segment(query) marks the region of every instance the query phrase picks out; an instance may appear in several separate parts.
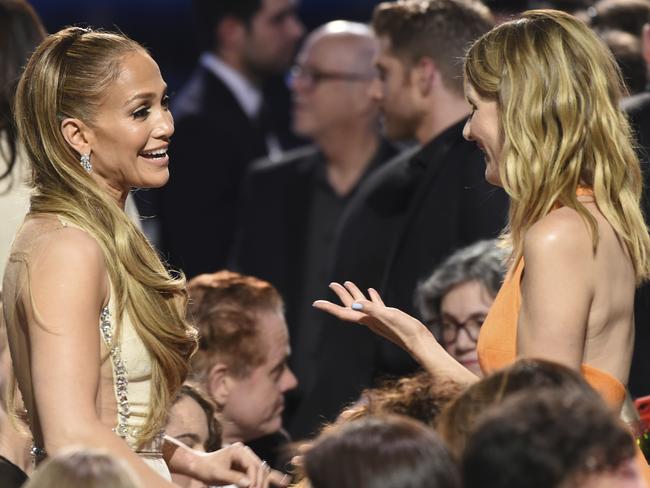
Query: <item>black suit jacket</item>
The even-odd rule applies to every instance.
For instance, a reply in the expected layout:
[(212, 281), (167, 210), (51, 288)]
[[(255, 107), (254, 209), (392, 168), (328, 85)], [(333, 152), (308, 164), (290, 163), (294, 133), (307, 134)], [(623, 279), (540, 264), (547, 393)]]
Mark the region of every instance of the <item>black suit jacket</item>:
[(225, 266), (236, 225), (241, 187), (245, 173), (251, 161), (267, 154), (264, 130), (248, 118), (227, 86), (218, 77), (200, 65), (174, 101), (172, 109), (175, 120), (175, 130), (170, 147), (170, 181), (160, 191), (158, 197), (158, 214), (161, 225), (161, 247), (171, 264), (182, 269), (188, 277), (205, 272), (212, 272)]
[[(635, 301), (635, 345), (628, 386), (632, 395), (636, 397), (650, 395), (650, 356), (648, 352), (650, 348), (650, 284), (646, 283), (637, 290)], [(638, 153), (641, 163), (644, 182), (644, 189), (642, 203), (647, 225), (650, 224), (650, 196), (648, 192), (650, 187), (649, 157), (650, 153), (650, 93), (645, 92), (628, 98), (621, 105), (628, 115), (638, 143)]]
[[(305, 356), (311, 348), (310, 339), (305, 339), (301, 334), (314, 334), (321, 323), (309, 320), (308, 324), (299, 323), (304, 300), (312, 301), (319, 297), (305, 297), (303, 291), (304, 271), (302, 267), (305, 260), (306, 244), (309, 221), (311, 200), (317, 173), (322, 171), (326, 163), (322, 154), (314, 145), (289, 151), (280, 161), (273, 162), (262, 160), (253, 165), (246, 179), (239, 232), (232, 251), (231, 267), (243, 273), (253, 275), (271, 282), (280, 292), (284, 298), (292, 350), (290, 362), (299, 380), (298, 388), (287, 395), (286, 415), (290, 417), (296, 403), (303, 393), (311, 372), (309, 357)], [(383, 140), (360, 181), (362, 181), (397, 153), (393, 146)], [(323, 294), (327, 291), (327, 277), (323, 278)]]
[[(384, 166), (363, 185), (350, 204), (341, 225), (332, 268), (332, 278), (337, 281), (353, 280), (363, 289), (373, 286), (379, 290), (387, 304), (418, 316), (413, 297), (418, 282), (428, 276), (439, 263), (453, 251), (481, 239), (495, 237), (506, 223), (507, 198), (503, 190), (488, 185), (484, 179), (485, 163), (481, 151), (462, 137), (463, 122), (459, 122), (445, 131), (417, 152), (402, 156)], [(295, 437), (309, 435), (320, 419), (332, 420), (345, 402), (356, 400), (363, 388), (371, 386), (377, 377), (387, 374), (401, 375), (414, 370), (416, 365), (405, 353), (361, 326), (343, 323), (323, 314), (324, 326), (319, 357), (320, 366), (315, 384), (303, 402), (290, 429)]]

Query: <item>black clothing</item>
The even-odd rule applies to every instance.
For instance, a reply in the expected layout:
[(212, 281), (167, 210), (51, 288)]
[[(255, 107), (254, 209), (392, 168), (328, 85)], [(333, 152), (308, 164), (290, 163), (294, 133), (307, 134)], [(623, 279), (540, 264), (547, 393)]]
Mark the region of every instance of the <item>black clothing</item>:
[[(635, 346), (632, 361), (628, 386), (632, 396), (637, 397), (650, 395), (650, 350), (650, 284), (646, 283), (637, 289), (635, 300)], [(633, 129), (636, 135), (638, 144), (638, 155), (641, 162), (644, 186), (642, 205), (647, 225), (650, 225), (650, 196), (648, 192), (650, 185), (650, 159), (650, 93), (646, 92), (628, 98), (622, 102), (622, 107), (628, 115)]]
[(20, 488), (28, 479), (27, 475), (17, 466), (3, 456), (0, 456), (0, 488)]
[(201, 273), (213, 272), (224, 267), (236, 227), (240, 190), (246, 170), (253, 160), (267, 155), (266, 134), (259, 121), (251, 121), (231, 91), (217, 76), (203, 66), (199, 66), (174, 100), (171, 108), (175, 121), (175, 130), (170, 147), (170, 178), (168, 184), (158, 191), (158, 215), (161, 227), (161, 245), (163, 253), (172, 265), (181, 268), (189, 278)]
[[(296, 403), (311, 380), (321, 315), (311, 307), (311, 302), (327, 293), (330, 257), (332, 253), (337, 225), (347, 203), (357, 189), (344, 196), (338, 196), (327, 181), (324, 156), (316, 147), (310, 146), (291, 151), (279, 162), (264, 161), (255, 164), (247, 178), (242, 207), (241, 226), (233, 252), (232, 267), (240, 272), (253, 275), (271, 282), (281, 293), (285, 301), (292, 353), (290, 363), (299, 381), (298, 388), (287, 394), (286, 417), (290, 417)], [(396, 154), (395, 149), (388, 142), (382, 141), (360, 181)]]
[[(464, 140), (462, 136), (463, 122), (457, 122), (415, 153), (399, 156), (372, 175), (362, 186), (349, 204), (339, 229), (331, 276), (334, 281), (352, 280), (363, 290), (371, 286), (378, 289), (387, 305), (397, 307), (414, 316), (420, 316), (414, 305), (414, 292), (419, 281), (427, 277), (441, 261), (451, 253), (480, 239), (496, 237), (506, 222), (507, 198), (503, 190), (488, 185), (484, 179), (485, 163), (482, 154), (475, 145)], [(416, 370), (416, 364), (407, 354), (363, 327), (338, 321), (333, 317), (322, 314), (323, 325), (319, 339), (318, 368), (314, 385), (301, 405), (294, 421), (288, 428), (295, 439), (311, 434), (322, 416), (327, 420), (335, 418), (343, 404), (357, 399), (363, 388), (371, 386), (378, 377), (386, 374), (403, 375)]]

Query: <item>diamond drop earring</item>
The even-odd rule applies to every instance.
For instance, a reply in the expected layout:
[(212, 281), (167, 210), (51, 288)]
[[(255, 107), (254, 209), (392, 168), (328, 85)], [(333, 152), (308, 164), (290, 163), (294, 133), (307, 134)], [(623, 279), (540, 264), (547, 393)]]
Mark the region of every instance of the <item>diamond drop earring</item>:
[(90, 154), (82, 154), (80, 157), (80, 163), (81, 165), (87, 173), (91, 173), (92, 171), (92, 165), (90, 161)]

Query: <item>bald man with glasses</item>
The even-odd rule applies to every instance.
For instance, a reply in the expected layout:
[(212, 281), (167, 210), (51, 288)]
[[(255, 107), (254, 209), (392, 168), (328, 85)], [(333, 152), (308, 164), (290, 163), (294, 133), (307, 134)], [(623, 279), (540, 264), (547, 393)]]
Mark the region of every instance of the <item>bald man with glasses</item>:
[(362, 180), (397, 153), (392, 146), (381, 138), (378, 105), (370, 96), (371, 85), (376, 76), (374, 60), (378, 48), (377, 41), (367, 25), (344, 21), (333, 21), (315, 30), (306, 40), (290, 75), (290, 83), (293, 99), (293, 128), (296, 133), (312, 141), (312, 145), (289, 152), (281, 161), (261, 160), (251, 168), (245, 187), (240, 232), (233, 248), (232, 265), (238, 271), (265, 279), (278, 288), (286, 300), (286, 313), (292, 345), (291, 366), (299, 380), (299, 388), (287, 398), (286, 417), (290, 416), (302, 393), (311, 381), (321, 320), (310, 304), (326, 291), (328, 283), (329, 261), (338, 222), (347, 204)]

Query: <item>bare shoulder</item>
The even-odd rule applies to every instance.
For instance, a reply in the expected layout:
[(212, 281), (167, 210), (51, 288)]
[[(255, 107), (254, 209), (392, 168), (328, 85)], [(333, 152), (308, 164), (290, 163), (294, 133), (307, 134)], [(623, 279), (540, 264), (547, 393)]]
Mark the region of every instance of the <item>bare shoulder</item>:
[(564, 207), (551, 212), (530, 227), (525, 235), (523, 252), (527, 264), (532, 260), (551, 256), (558, 259), (576, 259), (581, 260), (592, 255), (592, 242), (587, 223), (575, 210)]
[(44, 291), (49, 295), (75, 296), (92, 296), (101, 297), (103, 301), (108, 294), (108, 281), (104, 254), (101, 247), (95, 238), (83, 230), (71, 226), (67, 226), (51, 234), (40, 244), (31, 264), (32, 272), (30, 277), (32, 290), (38, 295)]

